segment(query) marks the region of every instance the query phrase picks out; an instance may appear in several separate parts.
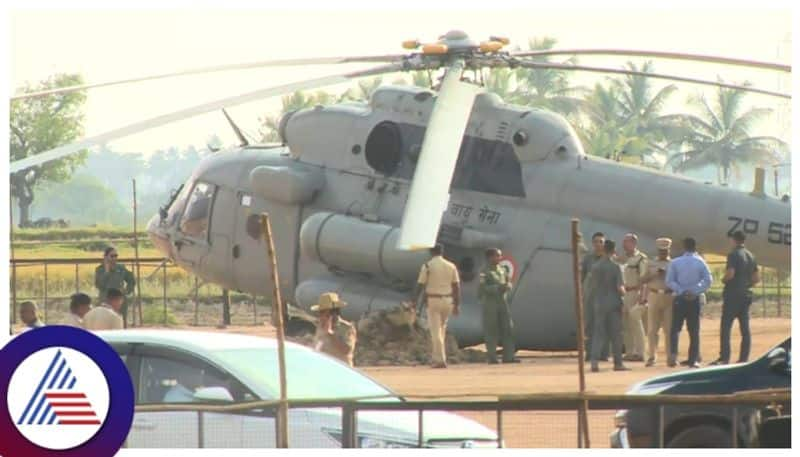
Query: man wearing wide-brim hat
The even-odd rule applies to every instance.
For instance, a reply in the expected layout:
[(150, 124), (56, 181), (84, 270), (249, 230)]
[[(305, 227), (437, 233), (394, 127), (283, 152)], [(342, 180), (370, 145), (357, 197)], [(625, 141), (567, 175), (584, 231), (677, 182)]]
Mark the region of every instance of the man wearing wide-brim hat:
[(349, 322), (340, 317), (340, 310), (347, 304), (339, 298), (338, 294), (331, 292), (321, 294), (317, 304), (311, 307), (311, 312), (320, 313), (316, 331), (314, 345), (315, 350), (325, 353), (341, 360), (353, 366), (354, 351), (357, 339), (357, 333), (355, 327)]

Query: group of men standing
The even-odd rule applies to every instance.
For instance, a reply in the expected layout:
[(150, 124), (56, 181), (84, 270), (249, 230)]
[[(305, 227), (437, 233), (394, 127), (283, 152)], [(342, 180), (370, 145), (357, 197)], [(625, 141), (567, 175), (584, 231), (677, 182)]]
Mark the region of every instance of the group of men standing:
[[(124, 317), (127, 309), (125, 296), (132, 294), (135, 284), (134, 275), (121, 264), (117, 263), (118, 253), (114, 247), (105, 248), (103, 263), (95, 269), (95, 283), (98, 293), (98, 306), (92, 306), (92, 300), (87, 294), (79, 292), (74, 294), (70, 297), (70, 311), (59, 325), (71, 326), (93, 331), (100, 330), (116, 330), (125, 328)], [(27, 328), (37, 328), (45, 325), (39, 318), (38, 307), (34, 301), (27, 301), (20, 304), (20, 318)]]
[[(608, 360), (610, 347), (615, 371), (629, 370), (622, 362), (644, 362), (648, 367), (656, 364), (659, 333), (663, 334), (668, 367), (677, 366), (679, 336), (685, 322), (689, 335), (688, 359), (681, 363), (692, 368), (700, 367), (700, 316), (706, 293), (713, 279), (705, 260), (699, 255), (693, 238), (683, 239), (683, 254), (673, 260), (670, 255), (672, 240), (667, 238), (656, 239), (657, 258), (650, 259), (638, 249), (638, 236), (632, 232), (623, 237), (623, 254), (616, 255), (616, 244), (599, 232), (592, 235), (592, 252), (585, 255), (581, 263), (582, 283), (584, 290), (584, 307), (587, 361), (591, 363), (592, 372), (599, 371), (599, 362)], [(728, 257), (724, 278), (723, 305), (720, 333), (720, 357), (714, 364), (728, 363), (730, 355), (730, 329), (734, 319), (739, 319), (742, 341), (739, 363), (748, 360), (750, 347), (749, 308), (753, 298), (750, 288), (760, 280), (757, 264), (753, 255), (744, 247), (745, 237), (744, 232), (738, 231), (730, 235), (733, 249)]]

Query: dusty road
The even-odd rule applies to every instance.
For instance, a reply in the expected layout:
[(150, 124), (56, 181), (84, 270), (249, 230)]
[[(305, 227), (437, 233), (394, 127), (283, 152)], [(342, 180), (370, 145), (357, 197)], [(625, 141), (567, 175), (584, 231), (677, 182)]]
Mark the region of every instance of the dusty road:
[[(446, 370), (435, 370), (426, 366), (408, 367), (359, 367), (361, 370), (401, 395), (411, 396), (420, 395), (452, 396), (479, 395), (490, 397), (501, 395), (553, 392), (575, 392), (578, 388), (576, 352), (553, 353), (523, 351), (519, 353), (522, 364), (506, 365), (468, 364), (452, 365)], [(577, 417), (575, 412), (541, 412), (511, 412), (503, 414), (503, 436), (507, 447), (551, 447), (562, 448), (575, 447), (577, 440), (576, 429)], [(633, 371), (620, 373), (611, 371), (611, 363), (601, 364), (601, 373), (587, 373), (587, 390), (599, 393), (623, 393), (632, 385), (651, 377), (678, 370), (665, 367), (665, 358), (662, 352), (657, 367), (645, 368), (643, 363), (627, 363)], [(759, 356), (791, 334), (791, 319), (757, 318), (751, 321), (753, 340), (752, 359)], [(613, 429), (613, 411), (591, 411), (589, 419), (592, 447), (609, 447), (608, 435)], [(705, 362), (712, 362), (718, 356), (719, 342), (718, 336), (719, 320), (706, 318), (701, 321), (701, 353)], [(213, 327), (184, 327), (188, 330), (224, 331), (271, 337), (275, 333), (270, 325), (258, 326), (231, 326), (224, 330)], [(496, 430), (497, 419), (495, 413), (477, 413), (452, 411), (480, 422)], [(740, 337), (735, 327), (732, 336), (733, 357), (737, 357)], [(689, 340), (684, 331), (680, 342), (681, 354), (685, 357)]]
[[(576, 353), (550, 353), (523, 351), (519, 353), (522, 364), (506, 365), (466, 364), (452, 365), (446, 370), (434, 370), (426, 366), (410, 367), (359, 367), (363, 371), (400, 394), (407, 395), (434, 395), (451, 396), (480, 394), (488, 396), (550, 392), (575, 392), (578, 388)], [(576, 428), (577, 418), (575, 412), (512, 412), (503, 414), (504, 441), (508, 447), (575, 447), (577, 440)], [(599, 393), (623, 393), (632, 385), (651, 377), (677, 370), (665, 366), (665, 358), (662, 352), (656, 367), (645, 368), (643, 363), (627, 363), (633, 371), (620, 373), (611, 371), (611, 363), (601, 364), (601, 373), (587, 373), (587, 390)], [(791, 334), (791, 319), (767, 319), (751, 320), (753, 339), (752, 359), (759, 356)], [(609, 447), (608, 435), (613, 429), (613, 411), (591, 411), (589, 421), (592, 447)], [(715, 319), (704, 319), (701, 323), (701, 351), (704, 363), (717, 359), (719, 347), (719, 321)], [(496, 429), (496, 415), (492, 413), (475, 413), (454, 411)], [(251, 334), (272, 335), (271, 327), (232, 327), (227, 330)], [(737, 357), (740, 339), (738, 328), (734, 328), (732, 338), (733, 357)], [(679, 346), (684, 357), (688, 348), (688, 338), (684, 332)]]

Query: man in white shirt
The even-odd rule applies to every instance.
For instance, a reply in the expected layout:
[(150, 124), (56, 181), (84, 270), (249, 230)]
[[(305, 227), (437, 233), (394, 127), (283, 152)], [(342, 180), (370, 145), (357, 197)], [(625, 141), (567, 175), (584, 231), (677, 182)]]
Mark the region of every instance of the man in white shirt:
[(111, 288), (107, 290), (105, 302), (100, 306), (92, 308), (83, 318), (84, 329), (92, 331), (105, 330), (119, 330), (124, 328), (123, 319), (120, 313), (123, 305), (124, 297), (123, 293), (118, 289)]
[(81, 293), (77, 293), (71, 296), (70, 305), (70, 312), (64, 319), (61, 325), (70, 326), (80, 328), (84, 328), (83, 317), (91, 310), (91, 299), (87, 294)]

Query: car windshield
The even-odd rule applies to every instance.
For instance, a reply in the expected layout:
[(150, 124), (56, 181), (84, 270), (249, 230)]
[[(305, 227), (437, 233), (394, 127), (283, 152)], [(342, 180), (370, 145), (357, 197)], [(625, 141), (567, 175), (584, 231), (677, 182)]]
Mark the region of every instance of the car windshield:
[[(293, 400), (314, 399), (333, 399), (387, 396), (393, 396), (379, 401), (399, 400), (393, 393), (368, 377), (350, 368), (331, 358), (301, 347), (286, 347), (286, 357), (288, 398)], [(277, 352), (274, 348), (247, 348), (245, 349), (229, 349), (216, 351), (216, 355), (228, 365), (260, 388), (266, 387), (272, 400), (279, 397), (279, 384)]]

